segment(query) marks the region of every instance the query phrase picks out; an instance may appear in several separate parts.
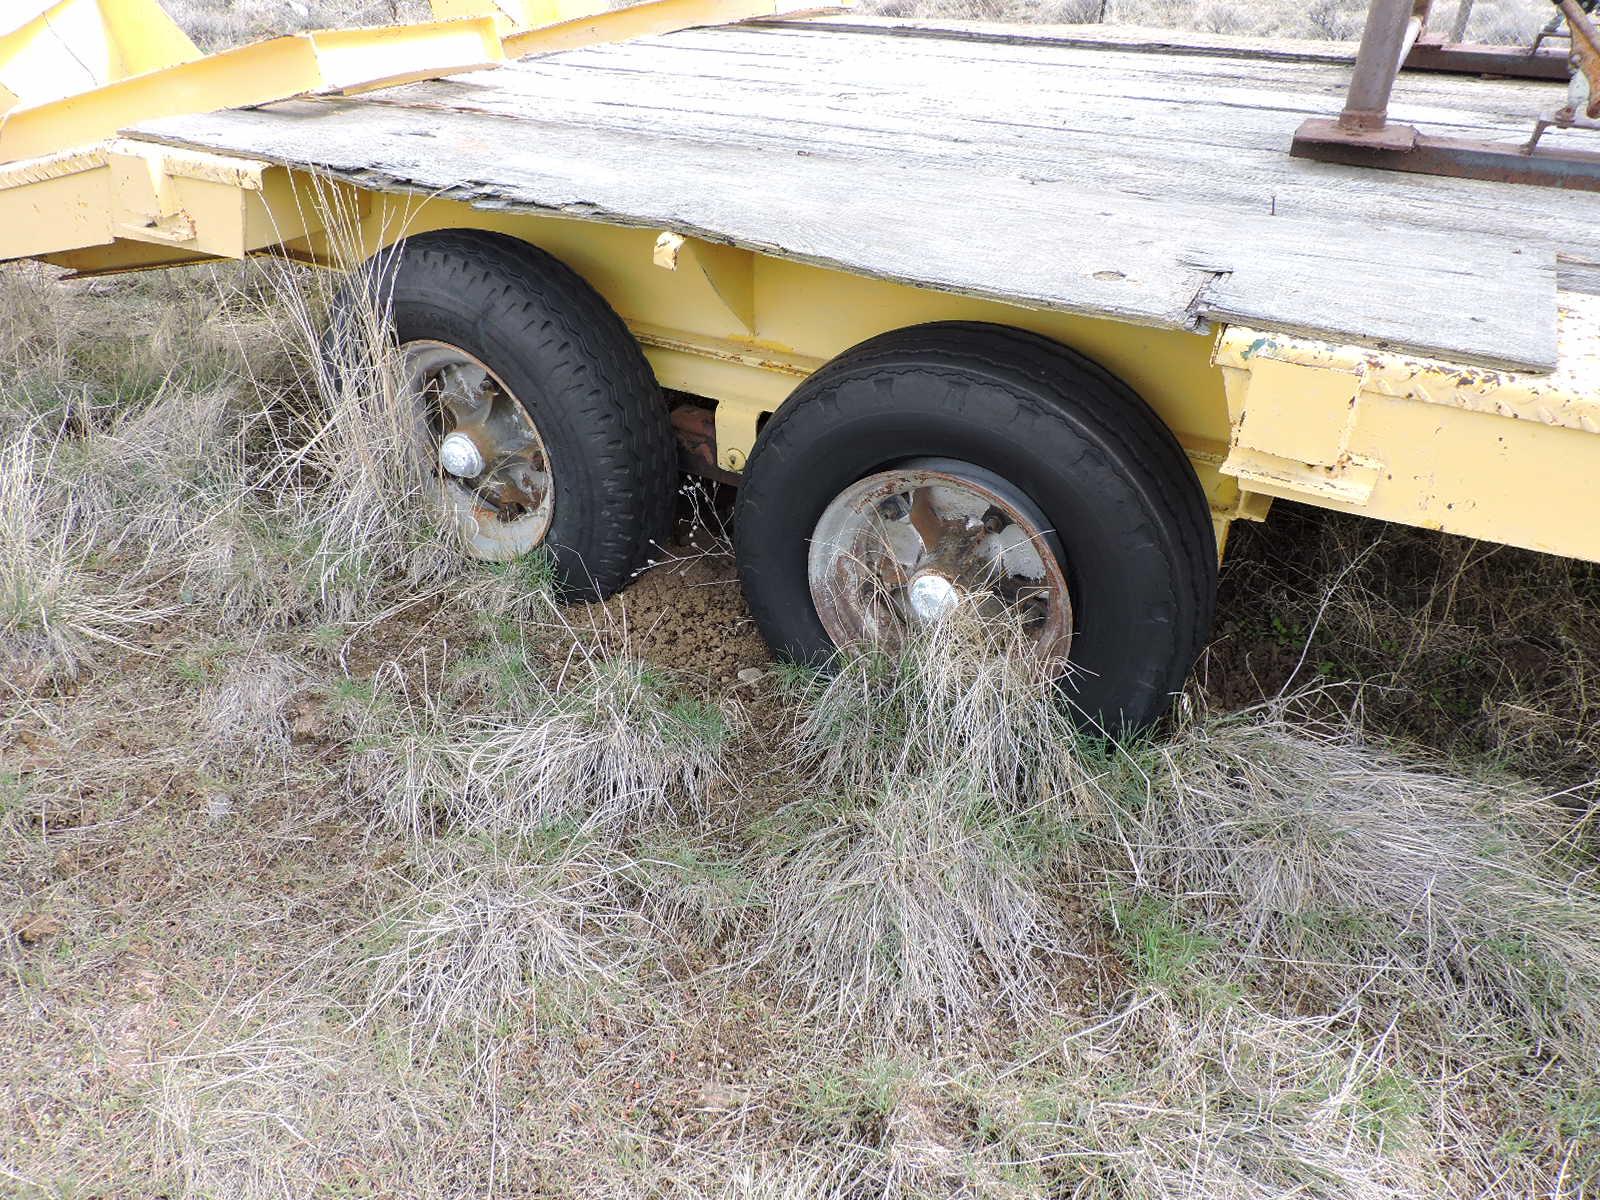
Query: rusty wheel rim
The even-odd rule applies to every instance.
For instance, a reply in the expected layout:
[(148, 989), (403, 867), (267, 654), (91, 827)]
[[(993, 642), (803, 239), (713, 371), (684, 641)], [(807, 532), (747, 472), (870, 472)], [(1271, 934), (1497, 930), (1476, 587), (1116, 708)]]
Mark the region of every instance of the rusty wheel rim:
[(982, 467), (946, 460), (919, 460), (866, 477), (847, 488), (825, 509), (813, 532), (808, 559), (808, 581), (818, 616), (834, 645), (896, 644), (911, 626), (937, 621), (965, 601), (998, 618), (1016, 621), (1038, 654), (1057, 670), (1064, 670), (1073, 634), (1073, 614), (1066, 578), (1052, 532), (1038, 509), (1021, 491)]
[(402, 346), (410, 389), (422, 405), (443, 500), (470, 555), (488, 561), (506, 561), (530, 552), (544, 541), (554, 516), (553, 484), (545, 445), (533, 418), (502, 380), (482, 362), (458, 347), (439, 341), (417, 340)]

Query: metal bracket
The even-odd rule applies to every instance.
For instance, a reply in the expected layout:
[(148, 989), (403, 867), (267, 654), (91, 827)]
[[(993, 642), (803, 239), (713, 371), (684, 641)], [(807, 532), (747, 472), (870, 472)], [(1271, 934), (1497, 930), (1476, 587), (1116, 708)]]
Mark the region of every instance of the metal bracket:
[(755, 256), (750, 251), (688, 238), (665, 230), (659, 235), (653, 249), (653, 264), (665, 270), (692, 272), (701, 279), (719, 303), (734, 319), (745, 333), (754, 334), (756, 330), (754, 267)]
[(1425, 35), (1419, 38), (1404, 62), (1404, 69), (1427, 72), (1461, 74), (1564, 83), (1569, 75), (1568, 55), (1559, 52), (1536, 49), (1520, 49), (1488, 44), (1453, 42)]
[(1220, 346), (1215, 360), (1224, 372), (1231, 428), (1229, 453), (1219, 469), (1250, 490), (1360, 506), (1369, 499), (1382, 471), (1382, 464), (1350, 451), (1366, 377), (1365, 367), (1309, 365), (1272, 358), (1270, 339), (1261, 338), (1253, 349), (1229, 353)]

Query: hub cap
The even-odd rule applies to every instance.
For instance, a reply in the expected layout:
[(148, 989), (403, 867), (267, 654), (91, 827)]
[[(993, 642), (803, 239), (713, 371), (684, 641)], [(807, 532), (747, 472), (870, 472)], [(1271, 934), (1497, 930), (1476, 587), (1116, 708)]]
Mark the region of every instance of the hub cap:
[(553, 490), (546, 451), (537, 427), (526, 409), (492, 371), (467, 352), (442, 342), (416, 340), (403, 346), (411, 391), (422, 401), (431, 438), (436, 440), (441, 493), (470, 554), (483, 560), (506, 561), (527, 553), (543, 542), (553, 517)]
[(822, 625), (837, 646), (897, 640), (908, 626), (940, 620), (968, 601), (994, 617), (1015, 620), (1042, 656), (1064, 667), (1072, 638), (1073, 617), (1065, 576), (1052, 534), (1041, 513), (1024, 494), (993, 473), (969, 464), (934, 458), (916, 461), (864, 478), (843, 491), (824, 511), (813, 532), (808, 564), (809, 587)]
[(469, 436), (457, 431), (446, 436), (440, 444), (439, 463), (444, 472), (464, 481), (475, 479), (482, 473), (486, 465), (483, 455)]

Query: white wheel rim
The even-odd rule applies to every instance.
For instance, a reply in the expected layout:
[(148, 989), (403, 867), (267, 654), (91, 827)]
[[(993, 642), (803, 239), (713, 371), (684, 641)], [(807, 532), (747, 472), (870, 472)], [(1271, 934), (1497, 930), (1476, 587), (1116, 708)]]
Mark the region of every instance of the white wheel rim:
[(808, 553), (808, 582), (815, 607), (826, 632), (837, 646), (897, 642), (911, 623), (927, 623), (952, 610), (963, 596), (984, 603), (989, 611), (1017, 620), (1041, 656), (1065, 666), (1073, 631), (1073, 614), (1064, 571), (1039, 510), (1019, 491), (976, 467), (941, 461), (936, 469), (915, 464), (874, 474), (849, 486), (827, 506), (814, 528)]
[[(532, 417), (503, 381), (485, 364), (462, 349), (440, 341), (416, 340), (402, 346), (409, 388), (422, 407), (443, 504), (470, 555), (484, 561), (508, 561), (529, 553), (544, 542), (554, 516), (554, 490), (545, 443)], [(455, 473), (480, 468), (470, 479)]]

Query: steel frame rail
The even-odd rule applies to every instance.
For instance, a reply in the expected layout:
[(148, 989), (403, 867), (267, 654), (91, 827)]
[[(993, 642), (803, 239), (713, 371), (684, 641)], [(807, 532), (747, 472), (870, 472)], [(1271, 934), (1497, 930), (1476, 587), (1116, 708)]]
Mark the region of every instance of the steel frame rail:
[(1568, 55), (1544, 48), (1549, 30), (1524, 49), (1470, 42), (1464, 40), (1475, 0), (1460, 0), (1452, 30), (1448, 35), (1430, 32), (1434, 0), (1424, 0), (1415, 6), (1422, 27), (1405, 59), (1404, 69), (1421, 71), (1493, 76), (1565, 83), (1569, 74)]

